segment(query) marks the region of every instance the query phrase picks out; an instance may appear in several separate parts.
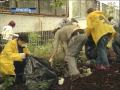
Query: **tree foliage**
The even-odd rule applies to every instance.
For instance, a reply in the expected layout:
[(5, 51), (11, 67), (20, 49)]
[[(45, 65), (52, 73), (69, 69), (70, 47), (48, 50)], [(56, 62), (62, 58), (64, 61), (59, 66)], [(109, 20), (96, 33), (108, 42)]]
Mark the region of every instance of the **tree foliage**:
[(115, 6), (116, 8), (115, 3), (108, 3), (104, 9), (107, 9), (104, 11), (106, 16), (109, 17), (110, 16), (114, 16), (115, 10)]

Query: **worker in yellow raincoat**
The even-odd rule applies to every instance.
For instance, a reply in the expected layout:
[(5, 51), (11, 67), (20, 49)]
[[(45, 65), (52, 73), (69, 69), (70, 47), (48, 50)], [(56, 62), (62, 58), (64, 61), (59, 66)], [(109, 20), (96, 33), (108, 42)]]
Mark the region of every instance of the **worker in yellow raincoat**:
[[(6, 44), (0, 55), (0, 74), (2, 74), (2, 76), (11, 76), (15, 77), (14, 76), (16, 77), (16, 81), (21, 81), (23, 76), (22, 73), (23, 75), (25, 63), (26, 57), (26, 55), (30, 53), (27, 47), (26, 46), (27, 42), (28, 44), (28, 36), (26, 34), (22, 33), (23, 34), (20, 34), (18, 38), (10, 41)], [(22, 76), (19, 75), (21, 74)]]
[(116, 33), (112, 25), (110, 25), (103, 13), (104, 12), (99, 11), (95, 11), (93, 8), (89, 8), (87, 11), (88, 16), (87, 17), (87, 28), (86, 32), (87, 36), (90, 36), (91, 35), (94, 42), (96, 46), (97, 50), (96, 54), (97, 52), (96, 64), (96, 68), (102, 70), (100, 69), (104, 70), (110, 67), (109, 62), (107, 57), (106, 48), (108, 43), (112, 38), (115, 34)]

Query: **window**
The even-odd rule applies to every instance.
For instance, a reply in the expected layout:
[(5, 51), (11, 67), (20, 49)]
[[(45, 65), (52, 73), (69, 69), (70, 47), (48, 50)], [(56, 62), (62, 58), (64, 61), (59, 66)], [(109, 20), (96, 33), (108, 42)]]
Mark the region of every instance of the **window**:
[(87, 5), (85, 0), (81, 0), (81, 8), (80, 13), (81, 11), (81, 17), (85, 17), (86, 15), (86, 11), (87, 7), (86, 9)]
[(8, 11), (9, 9), (9, 1), (7, 0), (0, 0), (0, 12), (4, 11)]
[(80, 1), (75, 1), (71, 4), (73, 5), (73, 10), (72, 11), (73, 17), (77, 16), (81, 16), (81, 11), (80, 13), (81, 7)]
[(54, 15), (55, 13), (55, 8), (51, 6), (51, 1), (53, 0), (44, 1), (46, 0), (39, 0), (39, 4), (38, 2), (39, 6), (38, 9), (39, 7), (39, 13), (44, 14)]
[(55, 0), (1, 0), (3, 1), (0, 0), (0, 5), (1, 11), (0, 12), (5, 12), (5, 10), (9, 11), (10, 13), (10, 8), (36, 8), (36, 12), (33, 14), (37, 14), (50, 15), (65, 16), (68, 14), (68, 5), (67, 0), (64, 5), (60, 7), (53, 7), (52, 4), (53, 1), (57, 1)]

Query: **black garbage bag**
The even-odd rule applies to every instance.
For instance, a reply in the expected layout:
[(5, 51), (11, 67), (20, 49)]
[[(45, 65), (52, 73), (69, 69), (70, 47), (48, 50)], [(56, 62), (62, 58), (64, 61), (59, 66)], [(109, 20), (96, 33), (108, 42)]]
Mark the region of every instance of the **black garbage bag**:
[(49, 90), (52, 85), (56, 82), (57, 78), (56, 74), (55, 73), (51, 68), (51, 66), (50, 66), (48, 61), (42, 58), (40, 58), (29, 56), (27, 59), (26, 68), (25, 66), (24, 74), (26, 81), (26, 85), (28, 89), (29, 90)]

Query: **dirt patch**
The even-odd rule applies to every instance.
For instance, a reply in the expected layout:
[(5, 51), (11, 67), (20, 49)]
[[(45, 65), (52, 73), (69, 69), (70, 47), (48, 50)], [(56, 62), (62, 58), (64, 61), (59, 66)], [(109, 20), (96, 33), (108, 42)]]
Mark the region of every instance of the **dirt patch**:
[(119, 73), (120, 68), (120, 64), (112, 64), (111, 70), (109, 71), (97, 71), (93, 69), (91, 70), (93, 70), (93, 74), (87, 77), (81, 78), (73, 82), (71, 82), (69, 78), (66, 78), (65, 81), (64, 85), (60, 86), (58, 85), (54, 85), (51, 90), (120, 90), (120, 71)]
[[(90, 76), (82, 78), (80, 78), (77, 80), (73, 82), (69, 79), (71, 78), (65, 78), (65, 81), (63, 85), (61, 86), (57, 84), (57, 83), (52, 86), (50, 90), (120, 90), (120, 64), (116, 64), (116, 62), (114, 65), (113, 63), (110, 71), (97, 71), (93, 68), (92, 67), (93, 74), (90, 75)], [(15, 87), (15, 86), (10, 89), (12, 90), (28, 90), (23, 86), (19, 86)]]

